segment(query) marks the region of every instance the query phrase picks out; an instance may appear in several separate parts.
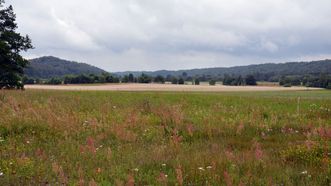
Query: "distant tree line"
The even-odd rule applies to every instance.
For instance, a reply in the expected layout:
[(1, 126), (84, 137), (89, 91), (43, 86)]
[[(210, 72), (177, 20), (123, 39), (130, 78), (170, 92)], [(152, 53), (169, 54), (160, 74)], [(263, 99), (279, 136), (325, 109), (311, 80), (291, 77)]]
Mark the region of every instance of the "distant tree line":
[[(103, 73), (100, 75), (91, 74), (87, 75), (86, 74), (76, 75), (71, 75), (65, 76), (61, 78), (39, 79), (37, 79), (26, 77), (23, 78), (23, 83), (26, 84), (48, 84), (52, 85), (67, 84), (82, 84), (105, 83), (158, 83), (163, 84), (167, 82), (169, 82), (173, 84), (185, 84), (186, 79), (182, 77), (176, 77), (172, 76), (164, 77), (160, 75), (153, 77), (143, 73), (140, 76), (136, 77), (133, 74), (125, 75), (122, 77), (110, 74), (111, 73)], [(196, 79), (191, 79), (193, 85), (200, 85), (200, 81), (197, 77)]]
[(231, 75), (232, 76), (228, 75), (225, 75), (223, 81), (223, 85), (240, 86), (246, 85), (250, 85), (252, 86), (257, 85), (257, 83), (255, 77), (252, 75), (247, 75), (244, 79), (240, 74), (239, 76)]
[(287, 87), (292, 86), (298, 86), (315, 87), (331, 89), (331, 75), (323, 74), (319, 74), (321, 75), (315, 75), (297, 76), (282, 76), (279, 81), (279, 85)]
[[(217, 82), (223, 82), (223, 85), (238, 86), (252, 86), (257, 85), (257, 80), (255, 75), (246, 75), (244, 78), (240, 75), (230, 75), (226, 74), (223, 78), (220, 79), (207, 76), (203, 76), (191, 77), (183, 73), (181, 76), (173, 76), (169, 75), (165, 77), (161, 75), (158, 75), (154, 77), (143, 73), (136, 77), (132, 74), (121, 76), (114, 75), (109, 73), (103, 73), (100, 75), (91, 74), (71, 75), (65, 76), (61, 78), (41, 79), (36, 79), (25, 77), (23, 79), (23, 84), (48, 84), (52, 85), (67, 84), (82, 84), (105, 83), (158, 83), (163, 84), (167, 82), (173, 84), (183, 84), (188, 83), (194, 85), (198, 85), (202, 82), (209, 82), (209, 85), (216, 85)], [(314, 87), (327, 88), (331, 89), (331, 75), (322, 74), (321, 75), (291, 76), (283, 76), (279, 78), (279, 84), (286, 87), (295, 86), (301, 86)]]

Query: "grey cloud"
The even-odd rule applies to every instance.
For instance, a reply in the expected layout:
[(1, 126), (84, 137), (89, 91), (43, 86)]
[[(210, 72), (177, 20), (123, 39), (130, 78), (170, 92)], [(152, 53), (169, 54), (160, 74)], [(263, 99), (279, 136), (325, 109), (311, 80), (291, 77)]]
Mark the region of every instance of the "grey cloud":
[(83, 61), (106, 69), (110, 71), (171, 69), (242, 65), (252, 63), (293, 61), (298, 60), (307, 60), (331, 56), (331, 24), (329, 7), (331, 7), (331, 0), (250, 0), (235, 0), (231, 1), (221, 0), (180, 0), (97, 0), (93, 1), (63, 0), (37, 0), (21, 1), (7, 0), (7, 5), (12, 3), (17, 14), (20, 32), (30, 34), (36, 48), (24, 55), (31, 57), (46, 55), (53, 55), (69, 59)]

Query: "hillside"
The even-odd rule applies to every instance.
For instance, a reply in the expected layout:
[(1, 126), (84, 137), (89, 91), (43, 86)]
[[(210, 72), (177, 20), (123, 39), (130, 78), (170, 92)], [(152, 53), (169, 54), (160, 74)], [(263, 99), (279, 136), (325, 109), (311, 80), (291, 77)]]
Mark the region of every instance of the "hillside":
[(81, 63), (70, 61), (65, 60), (50, 56), (46, 56), (48, 57), (43, 57), (30, 60), (30, 64), (29, 67), (25, 69), (25, 73), (28, 77), (35, 78), (40, 78), (45, 79), (55, 77), (61, 77), (65, 75), (91, 74), (100, 74), (104, 72), (106, 72), (105, 71), (99, 68), (83, 63)]
[(272, 63), (253, 65), (232, 67), (226, 68), (212, 68), (196, 69), (186, 70), (170, 71), (164, 70), (151, 72), (145, 71), (136, 71), (120, 72), (115, 74), (121, 75), (125, 75), (131, 73), (136, 76), (140, 75), (142, 73), (153, 76), (160, 75), (165, 76), (169, 75), (174, 76), (181, 76), (185, 72), (189, 76), (203, 76), (222, 77), (226, 74), (240, 75), (244, 76), (248, 74), (255, 74), (259, 80), (269, 80), (273, 78), (277, 78), (283, 75), (308, 75), (306, 74), (316, 75), (322, 73), (331, 74), (331, 60), (319, 60), (321, 61), (303, 62), (296, 62), (282, 63), (278, 64)]
[[(119, 76), (123, 76), (131, 73), (136, 77), (144, 73), (151, 76), (163, 75), (164, 77), (169, 76), (181, 76), (185, 73), (187, 77), (204, 77), (223, 78), (225, 74), (234, 75), (240, 75), (245, 76), (253, 73), (258, 80), (271, 81), (278, 81), (281, 76), (291, 76), (314, 75), (318, 75), (322, 73), (327, 74), (331, 74), (331, 60), (319, 60), (321, 61), (303, 62), (298, 62), (278, 63), (280, 64), (272, 63), (260, 64), (244, 66), (211, 68), (195, 69), (172, 71), (167, 70), (153, 71), (130, 71), (113, 73)], [(79, 63), (65, 60), (50, 56), (30, 60), (30, 64), (28, 68), (26, 68), (25, 72), (28, 77), (46, 79), (56, 77), (61, 77), (65, 75), (92, 74), (100, 74), (107, 71), (84, 63)]]

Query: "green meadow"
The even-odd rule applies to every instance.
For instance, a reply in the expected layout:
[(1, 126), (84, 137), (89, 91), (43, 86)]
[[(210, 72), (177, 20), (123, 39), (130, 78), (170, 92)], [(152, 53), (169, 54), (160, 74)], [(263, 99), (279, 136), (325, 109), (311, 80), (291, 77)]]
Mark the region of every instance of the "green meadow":
[(314, 91), (242, 92), (207, 93), (161, 92), (118, 92), (96, 91), (53, 91), (28, 90), (24, 91), (0, 91), (0, 185), (171, 185), (331, 185), (331, 92), (326, 90)]

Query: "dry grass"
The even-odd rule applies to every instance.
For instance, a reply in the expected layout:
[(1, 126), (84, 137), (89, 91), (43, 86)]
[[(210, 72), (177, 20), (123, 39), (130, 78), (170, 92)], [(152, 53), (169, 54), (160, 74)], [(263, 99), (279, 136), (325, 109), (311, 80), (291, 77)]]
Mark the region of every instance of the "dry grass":
[(96, 90), (103, 91), (107, 90), (112, 91), (174, 91), (197, 92), (226, 92), (241, 91), (239, 92), (246, 91), (284, 91), (313, 90), (318, 90), (318, 88), (294, 87), (281, 87), (272, 85), (272, 86), (264, 84), (260, 86), (225, 86), (221, 85), (211, 86), (205, 84), (197, 86), (195, 85), (183, 85), (161, 84), (99, 84), (97, 85), (25, 85), (26, 89), (33, 89), (56, 90)]
[(75, 91), (55, 91), (29, 90), (24, 92), (14, 91), (0, 91), (0, 185), (42, 185), (46, 184), (83, 185), (330, 185), (331, 165), (331, 110), (331, 94), (327, 91), (228, 93), (190, 93)]

